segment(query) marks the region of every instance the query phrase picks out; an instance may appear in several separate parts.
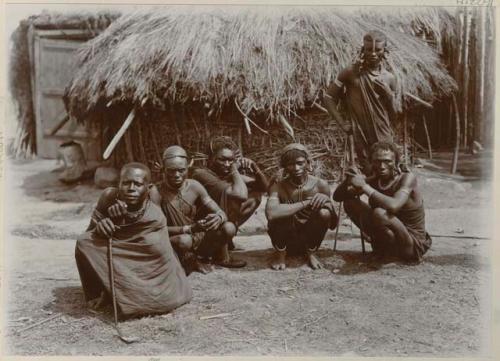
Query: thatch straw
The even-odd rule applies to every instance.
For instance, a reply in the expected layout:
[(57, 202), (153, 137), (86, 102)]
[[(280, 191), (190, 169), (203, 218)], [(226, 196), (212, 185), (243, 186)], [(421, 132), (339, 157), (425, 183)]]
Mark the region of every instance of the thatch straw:
[(39, 29), (83, 29), (88, 31), (89, 37), (95, 36), (98, 32), (103, 30), (115, 19), (121, 14), (117, 12), (100, 12), (96, 14), (86, 13), (64, 14), (53, 12), (44, 12), (38, 15), (34, 15), (21, 21), (11, 37), (11, 43), (9, 65), (9, 89), (17, 111), (18, 129), (11, 150), (16, 157), (30, 156), (36, 153), (36, 122), (34, 113), (32, 91), (32, 77), (29, 50), (29, 41), (28, 36), (30, 28)]
[[(457, 87), (438, 59), (439, 40), (451, 26), (453, 19), (446, 11), (438, 9), (405, 8), (394, 11), (387, 8), (351, 11), (332, 7), (254, 7), (250, 8), (232, 7), (164, 7), (122, 16), (100, 36), (86, 45), (81, 52), (81, 64), (67, 92), (67, 107), (74, 117), (83, 120), (99, 105), (111, 101), (140, 104), (146, 98), (149, 106), (164, 108), (167, 104), (201, 101), (219, 109), (225, 104), (236, 101), (243, 113), (251, 116), (252, 112), (265, 112), (269, 121), (311, 105), (340, 70), (351, 63), (359, 50), (363, 34), (370, 29), (380, 29), (386, 33), (391, 51), (387, 63), (399, 80), (399, 100), (405, 90), (429, 101), (452, 92)], [(426, 41), (413, 35), (422, 28), (434, 39), (435, 47), (429, 46)]]

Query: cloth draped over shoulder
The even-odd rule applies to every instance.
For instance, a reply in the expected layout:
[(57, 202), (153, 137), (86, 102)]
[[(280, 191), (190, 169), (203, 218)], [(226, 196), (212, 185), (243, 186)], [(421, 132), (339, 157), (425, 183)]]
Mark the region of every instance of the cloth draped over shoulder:
[[(373, 144), (379, 141), (393, 142), (394, 138), (394, 134), (387, 109), (382, 98), (377, 92), (375, 88), (374, 81), (384, 82), (380, 76), (372, 74), (369, 70), (361, 69), (357, 66), (353, 66), (354, 80), (346, 85), (346, 94), (345, 101), (349, 112), (355, 123), (354, 134), (357, 143), (362, 142), (365, 148), (369, 148)], [(388, 72), (383, 67), (382, 71)]]
[[(183, 198), (181, 191), (176, 196), (171, 202), (166, 195), (168, 188), (165, 183), (159, 184), (159, 189), (162, 199), (161, 207), (167, 219), (167, 224), (170, 226), (177, 226), (181, 227), (187, 225), (192, 225), (197, 220), (198, 210), (195, 204), (192, 204)], [(196, 249), (205, 235), (205, 232), (197, 232), (192, 234), (193, 240), (193, 248)], [(191, 184), (191, 179), (185, 179), (185, 186), (188, 192)]]
[[(126, 316), (134, 316), (148, 314), (166, 313), (192, 300), (192, 292), (186, 276), (170, 243), (165, 217), (159, 207), (147, 199), (142, 210), (125, 218), (123, 222), (117, 222), (120, 226), (113, 236), (112, 246), (115, 283), (115, 292), (118, 306), (122, 314)], [(105, 217), (109, 217), (107, 213), (107, 208), (116, 201), (117, 191), (113, 191), (104, 199), (100, 200), (101, 208), (95, 210), (92, 216), (93, 221), (86, 232), (77, 241), (75, 252), (76, 260), (86, 299), (88, 300), (98, 297), (103, 287), (110, 294), (108, 239), (95, 233), (95, 222)]]

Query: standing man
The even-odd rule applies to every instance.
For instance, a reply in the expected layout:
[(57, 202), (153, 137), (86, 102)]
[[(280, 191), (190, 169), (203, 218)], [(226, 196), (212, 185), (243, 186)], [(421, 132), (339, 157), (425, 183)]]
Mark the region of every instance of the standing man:
[(286, 268), (286, 254), (304, 254), (312, 270), (322, 268), (322, 264), (315, 255), (315, 253), (323, 240), (328, 228), (334, 229), (337, 225), (338, 219), (330, 198), (330, 188), (325, 180), (310, 175), (308, 171), (310, 164), (310, 154), (302, 144), (295, 143), (287, 146), (283, 149), (280, 161), (281, 166), (284, 170), (284, 179), (272, 185), (270, 189), (270, 194), (266, 207), (266, 216), (268, 220), (268, 232), (276, 252), (271, 267), (276, 270), (282, 270)]
[[(130, 163), (121, 168), (119, 188), (108, 188), (101, 194), (86, 232), (76, 242), (75, 257), (88, 307), (97, 308), (109, 300), (110, 290), (110, 266), (114, 267), (115, 294), (118, 307), (122, 315), (133, 316), (168, 312), (190, 301), (192, 297), (192, 292), (184, 272), (171, 246), (165, 218), (160, 208), (149, 200), (148, 193), (151, 178), (149, 169), (141, 163)], [(109, 265), (108, 242), (112, 242), (113, 264)]]
[[(209, 194), (218, 204), (228, 216), (228, 220), (238, 229), (255, 211), (259, 207), (263, 193), (267, 192), (269, 185), (268, 179), (253, 160), (246, 158), (236, 159), (239, 151), (235, 143), (228, 137), (223, 136), (214, 138), (210, 143), (209, 152), (208, 168), (199, 168), (194, 171), (192, 177), (203, 185), (207, 190)], [(252, 177), (242, 174), (242, 171), (247, 172), (253, 176)], [(231, 241), (228, 247), (235, 248)]]
[[(407, 261), (420, 261), (425, 252), (430, 248), (432, 241), (425, 229), (425, 214), (422, 196), (417, 186), (417, 178), (413, 173), (400, 171), (398, 166), (399, 156), (396, 146), (392, 143), (378, 142), (371, 147), (371, 158), (373, 173), (371, 177), (367, 178), (357, 170), (353, 169), (348, 172), (348, 178), (334, 191), (334, 200), (344, 202), (345, 211), (360, 230), (370, 237), (373, 250), (377, 256), (395, 256)], [(358, 198), (362, 193), (368, 197), (368, 204)]]
[[(324, 98), (325, 106), (330, 114), (344, 131), (348, 135), (352, 134), (354, 139), (354, 146), (359, 163), (365, 175), (370, 173), (368, 155), (371, 145), (379, 141), (394, 142), (394, 132), (393, 128), (396, 120), (396, 113), (394, 103), (394, 96), (396, 89), (396, 81), (394, 75), (383, 66), (382, 61), (385, 57), (387, 41), (385, 36), (382, 32), (375, 30), (365, 34), (358, 61), (344, 69), (339, 73), (334, 81), (329, 87)], [(340, 98), (344, 99), (353, 124), (349, 124), (344, 121), (337, 109), (337, 103)]]
[(193, 179), (187, 179), (188, 167), (187, 153), (181, 146), (170, 146), (163, 152), (163, 164), (167, 180), (151, 191), (151, 197), (161, 207), (167, 218), (168, 229), (171, 236), (171, 241), (187, 269), (204, 273), (209, 273), (212, 269), (210, 265), (200, 263), (197, 256), (212, 257), (215, 264), (225, 267), (233, 268), (244, 267), (246, 262), (229, 258), (227, 251), (227, 243), (236, 235), (236, 229), (233, 223), (227, 221), (227, 215), (208, 194), (205, 188), (197, 181)]

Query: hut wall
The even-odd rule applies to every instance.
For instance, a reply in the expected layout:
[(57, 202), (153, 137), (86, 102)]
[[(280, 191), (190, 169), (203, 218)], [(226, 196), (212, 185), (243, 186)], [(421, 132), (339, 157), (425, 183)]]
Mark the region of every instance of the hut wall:
[[(251, 125), (252, 134), (248, 134), (241, 115), (235, 107), (228, 105), (216, 113), (212, 113), (202, 104), (189, 104), (185, 106), (176, 104), (165, 110), (143, 110), (139, 112), (126, 134), (113, 153), (112, 162), (118, 167), (129, 161), (140, 161), (151, 167), (155, 181), (161, 180), (162, 176), (155, 163), (161, 166), (161, 155), (165, 147), (176, 144), (183, 146), (194, 159), (194, 164), (199, 166), (206, 165), (207, 151), (211, 137), (224, 135), (231, 137), (242, 150), (243, 155), (255, 160), (269, 176), (277, 175), (279, 151), (287, 144), (296, 141), (308, 145), (313, 157), (313, 172), (332, 181), (338, 181), (340, 177), (340, 167), (344, 151), (344, 137), (341, 131), (323, 112), (313, 109), (290, 116), (290, 124), (294, 127), (295, 137), (293, 138), (287, 134), (281, 125), (266, 126), (267, 135)], [(108, 119), (112, 119), (104, 131), (104, 145), (108, 144), (123, 122), (130, 110), (125, 106), (116, 106), (103, 116)], [(265, 119), (257, 117), (252, 120), (264, 127)], [(127, 147), (127, 133), (130, 141)]]

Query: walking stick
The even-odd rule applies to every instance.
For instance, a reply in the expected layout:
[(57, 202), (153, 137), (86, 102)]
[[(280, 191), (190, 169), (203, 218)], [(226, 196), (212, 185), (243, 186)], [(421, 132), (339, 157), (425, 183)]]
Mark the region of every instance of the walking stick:
[(128, 344), (138, 342), (139, 338), (131, 336), (124, 336), (118, 326), (118, 316), (116, 298), (115, 290), (114, 273), (113, 258), (112, 245), (113, 239), (111, 236), (108, 241), (108, 258), (109, 262), (108, 267), (109, 265), (110, 284), (114, 316), (114, 326), (117, 332), (120, 339), (124, 342)]
[[(354, 142), (353, 135), (349, 135), (349, 136), (345, 138), (344, 147), (344, 156), (342, 160), (342, 166), (341, 179), (343, 180), (344, 178), (347, 154), (347, 146), (349, 142), (349, 145), (350, 164), (354, 166)], [(337, 242), (339, 229), (341, 224), (341, 210), (343, 202), (341, 201), (339, 204), (338, 212), (339, 216), (338, 224), (335, 233), (334, 244), (333, 251), (336, 251)], [(360, 229), (362, 249), (362, 254), (365, 255), (365, 241), (363, 232)], [(352, 221), (351, 223), (351, 234), (352, 232)]]
[[(343, 201), (339, 202), (338, 213), (338, 222), (335, 233), (334, 244), (333, 251), (336, 251), (338, 234), (339, 230), (342, 220), (342, 215), (341, 210)], [(345, 170), (347, 154), (348, 137), (346, 137), (344, 141), (344, 151), (341, 166), (341, 180), (343, 181)]]

